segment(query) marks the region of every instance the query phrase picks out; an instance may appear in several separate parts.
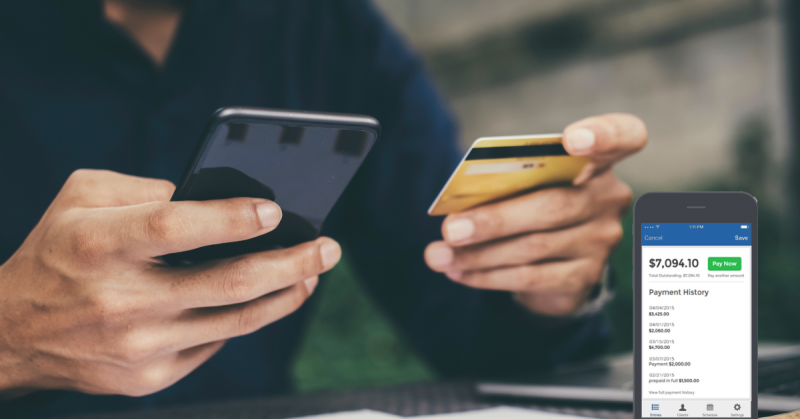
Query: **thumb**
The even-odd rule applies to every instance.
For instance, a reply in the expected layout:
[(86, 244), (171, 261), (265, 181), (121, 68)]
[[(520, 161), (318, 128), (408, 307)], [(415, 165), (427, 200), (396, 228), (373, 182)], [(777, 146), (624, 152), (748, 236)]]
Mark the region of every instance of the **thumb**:
[(563, 144), (569, 155), (590, 157), (590, 161), (575, 181), (576, 185), (583, 183), (596, 174), (605, 170), (618, 161), (640, 150), (646, 145), (648, 136), (645, 124), (637, 116), (621, 113), (615, 113), (591, 117), (576, 122), (568, 126), (563, 133)]

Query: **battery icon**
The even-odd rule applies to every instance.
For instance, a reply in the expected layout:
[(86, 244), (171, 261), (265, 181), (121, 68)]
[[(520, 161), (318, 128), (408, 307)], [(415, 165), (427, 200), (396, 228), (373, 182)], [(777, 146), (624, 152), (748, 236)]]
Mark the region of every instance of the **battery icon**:
[(749, 227), (746, 225), (741, 225), (741, 229), (746, 229)]

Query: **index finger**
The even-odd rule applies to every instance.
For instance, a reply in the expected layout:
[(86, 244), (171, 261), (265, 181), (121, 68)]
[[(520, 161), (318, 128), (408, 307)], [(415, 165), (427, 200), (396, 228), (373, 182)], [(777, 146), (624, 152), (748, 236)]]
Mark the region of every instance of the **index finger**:
[(216, 244), (246, 240), (269, 232), (279, 224), (282, 214), (278, 205), (269, 200), (254, 198), (233, 198), (220, 200), (199, 201), (155, 202), (123, 207), (86, 209), (76, 208), (63, 213), (63, 223), (73, 223), (75, 234), (73, 246), (79, 252), (92, 257), (107, 255), (123, 255), (136, 259), (150, 258)]
[(581, 120), (569, 125), (563, 132), (563, 145), (570, 155), (590, 157), (591, 161), (575, 181), (576, 185), (584, 182), (595, 174), (604, 170), (616, 162), (640, 150), (646, 145), (648, 138), (647, 130), (643, 121), (634, 115), (622, 113), (614, 113), (591, 117)]
[(539, 190), (524, 195), (485, 205), (448, 216), (444, 221), (442, 227), (442, 234), (448, 245), (457, 247), (480, 243), (531, 232), (555, 230), (579, 224), (591, 218), (610, 211), (619, 211), (630, 203), (630, 189), (623, 183), (618, 181), (609, 170), (584, 185), (577, 187), (556, 187)]

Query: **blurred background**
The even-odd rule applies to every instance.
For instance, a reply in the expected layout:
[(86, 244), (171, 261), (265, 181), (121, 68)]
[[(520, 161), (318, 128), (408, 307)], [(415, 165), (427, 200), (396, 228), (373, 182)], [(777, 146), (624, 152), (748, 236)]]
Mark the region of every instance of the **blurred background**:
[[(644, 151), (618, 166), (615, 173), (633, 187), (636, 196), (648, 191), (709, 190), (745, 190), (758, 197), (760, 210), (759, 299), (759, 332), (761, 340), (800, 341), (800, 283), (795, 275), (800, 269), (798, 225), (789, 216), (797, 206), (792, 190), (794, 151), (790, 144), (790, 79), (793, 57), (787, 54), (793, 36), (786, 9), (799, 7), (766, 0), (375, 0), (378, 7), (419, 53), (461, 125), (461, 141), (465, 148), (479, 136), (560, 132), (569, 123), (590, 115), (626, 111), (640, 116), (649, 127), (650, 142)], [(360, 287), (344, 262), (320, 286), (319, 294), (313, 301), (314, 316), (293, 370), (298, 387), (304, 391), (335, 387), (361, 386), (436, 379), (434, 375)], [(616, 298), (605, 310), (615, 333), (610, 352), (632, 352), (631, 215), (625, 221), (626, 235), (611, 260), (618, 279)]]

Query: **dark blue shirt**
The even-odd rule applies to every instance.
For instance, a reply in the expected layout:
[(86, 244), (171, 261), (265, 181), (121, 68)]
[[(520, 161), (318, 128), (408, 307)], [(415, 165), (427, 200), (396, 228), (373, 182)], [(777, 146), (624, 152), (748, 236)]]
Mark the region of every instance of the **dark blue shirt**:
[[(323, 233), (342, 243), (361, 281), (394, 323), (441, 377), (471, 377), (526, 372), (597, 352), (606, 340), (607, 331), (598, 315), (578, 320), (554, 320), (532, 315), (514, 303), (508, 293), (480, 291), (458, 285), (426, 268), (422, 255), (426, 244), (440, 238), (441, 219), (427, 216), (426, 210), (461, 157), (454, 123), (425, 73), (420, 61), (366, 0), (198, 0), (185, 12), (165, 64), (160, 69), (123, 31), (104, 20), (100, 1), (27, 0), (3, 3), (0, 15), (0, 198), (0, 261), (6, 261), (25, 239), (71, 172), (79, 168), (95, 168), (178, 181), (208, 117), (221, 106), (247, 106), (367, 114), (382, 122), (383, 136), (325, 224)], [(7, 405), (35, 407), (38, 416), (143, 408), (261, 396), (292, 390), (288, 366), (299, 343), (307, 313), (305, 308), (250, 335), (230, 340), (217, 355), (172, 387), (147, 397), (95, 396), (66, 391), (39, 392)]]

